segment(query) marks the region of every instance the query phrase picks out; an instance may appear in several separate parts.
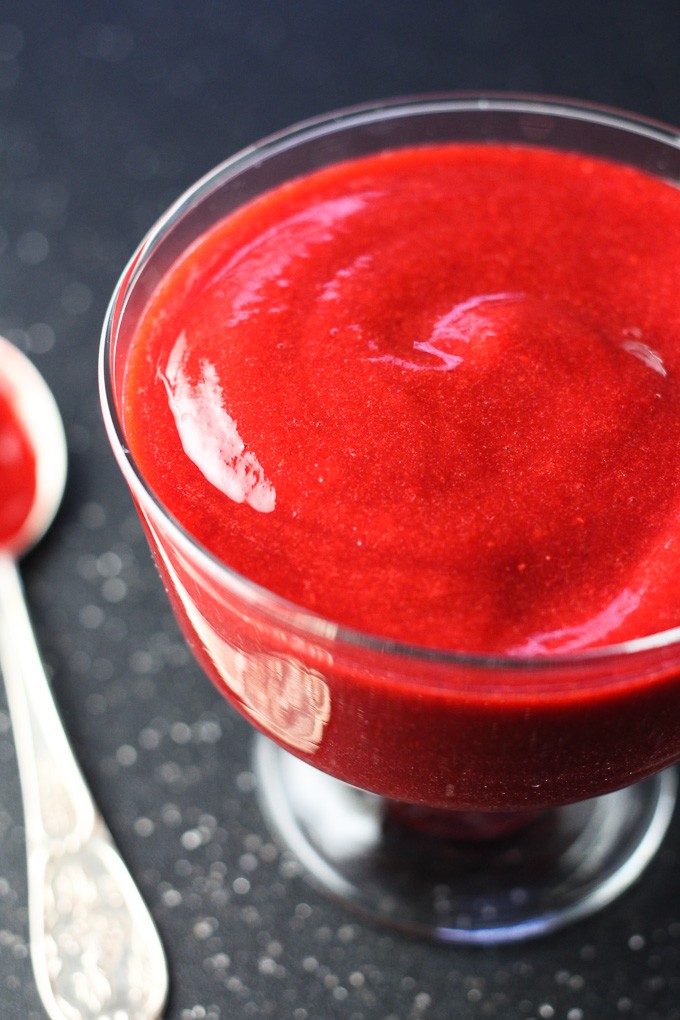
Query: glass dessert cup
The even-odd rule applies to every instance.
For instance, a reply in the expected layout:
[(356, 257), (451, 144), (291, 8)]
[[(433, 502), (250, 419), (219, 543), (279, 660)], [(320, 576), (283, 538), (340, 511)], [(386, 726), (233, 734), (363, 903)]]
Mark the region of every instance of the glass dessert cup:
[(569, 654), (527, 659), (434, 651), (351, 631), (279, 598), (231, 570), (199, 545), (153, 494), (128, 447), (120, 412), (126, 360), (141, 314), (163, 274), (206, 229), (248, 201), (285, 182), (333, 163), (395, 147), (458, 141), (541, 145), (620, 161), (672, 181), (680, 180), (680, 138), (674, 130), (616, 112), (568, 103), (532, 98), (444, 96), (392, 102), (348, 111), (303, 124), (244, 151), (203, 178), (166, 213), (135, 253), (113, 296), (104, 327), (100, 365), (102, 404), (109, 438), (136, 505), (173, 608), (198, 661), (218, 688), (256, 728), (255, 763), (261, 807), (277, 837), (295, 852), (311, 880), (338, 899), (375, 921), (445, 941), (492, 944), (540, 935), (589, 914), (611, 901), (639, 876), (664, 838), (675, 803), (674, 763), (680, 759), (680, 628), (620, 645)]

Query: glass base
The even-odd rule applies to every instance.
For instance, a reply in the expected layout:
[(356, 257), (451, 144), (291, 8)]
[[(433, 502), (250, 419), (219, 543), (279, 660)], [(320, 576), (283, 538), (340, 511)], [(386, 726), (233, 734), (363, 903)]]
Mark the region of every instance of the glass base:
[(665, 835), (675, 804), (677, 781), (672, 769), (627, 788), (582, 803), (546, 810), (532, 816), (439, 811), (398, 804), (347, 785), (300, 761), (260, 735), (255, 744), (255, 764), (261, 808), (275, 836), (298, 857), (310, 880), (318, 887), (373, 922), (446, 942), (488, 944), (518, 941), (547, 933), (601, 909), (634, 882), (654, 855)]

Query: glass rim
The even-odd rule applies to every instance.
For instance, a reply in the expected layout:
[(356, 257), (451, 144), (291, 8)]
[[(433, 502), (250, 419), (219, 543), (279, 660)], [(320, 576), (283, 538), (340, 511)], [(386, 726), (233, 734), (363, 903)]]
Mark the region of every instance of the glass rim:
[[(599, 125), (666, 144), (680, 152), (680, 129), (646, 116), (587, 101), (551, 96), (495, 92), (446, 92), (397, 97), (349, 106), (298, 122), (246, 146), (216, 165), (181, 193), (144, 235), (119, 277), (105, 313), (99, 348), (98, 373), (100, 401), (107, 435), (120, 468), (134, 496), (162, 517), (164, 526), (172, 531), (174, 544), (187, 548), (213, 576), (217, 576), (234, 594), (311, 639), (330, 639), (333, 643), (409, 661), (418, 660), (430, 666), (474, 668), (481, 671), (548, 673), (557, 670), (584, 668), (615, 658), (627, 658), (680, 645), (680, 625), (622, 642), (571, 651), (527, 656), (449, 649), (409, 643), (352, 628), (321, 615), (275, 593), (228, 566), (192, 535), (161, 501), (143, 475), (126, 442), (122, 421), (116, 406), (112, 373), (112, 355), (117, 322), (139, 275), (156, 248), (182, 216), (223, 184), (268, 158), (304, 142), (356, 126), (412, 115), (447, 112), (488, 112), (542, 115)], [(621, 684), (621, 678), (612, 678), (611, 683)]]

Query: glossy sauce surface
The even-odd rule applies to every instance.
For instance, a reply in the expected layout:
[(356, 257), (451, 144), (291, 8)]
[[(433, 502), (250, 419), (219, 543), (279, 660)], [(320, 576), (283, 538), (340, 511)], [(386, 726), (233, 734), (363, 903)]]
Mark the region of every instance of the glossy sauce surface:
[(564, 153), (488, 145), (407, 149), (333, 167), (274, 191), (218, 224), (190, 249), (163, 280), (143, 317), (127, 368), (124, 421), (133, 455), (157, 496), (197, 539), (233, 569), (292, 601), (350, 627), (420, 645), (525, 656), (573, 650), (656, 632), (680, 623), (680, 451), (677, 435), (680, 416), (680, 194), (674, 187), (629, 168)]

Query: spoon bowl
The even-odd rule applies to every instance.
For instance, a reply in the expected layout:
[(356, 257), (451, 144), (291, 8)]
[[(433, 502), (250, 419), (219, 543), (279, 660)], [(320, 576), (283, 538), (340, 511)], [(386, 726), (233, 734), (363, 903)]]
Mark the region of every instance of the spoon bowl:
[(29, 359), (7, 340), (0, 336), (0, 384), (35, 454), (36, 476), (35, 495), (31, 509), (20, 528), (11, 539), (11, 551), (13, 555), (22, 555), (42, 537), (52, 522), (62, 499), (67, 475), (67, 444), (62, 420), (55, 400), (44, 379)]

